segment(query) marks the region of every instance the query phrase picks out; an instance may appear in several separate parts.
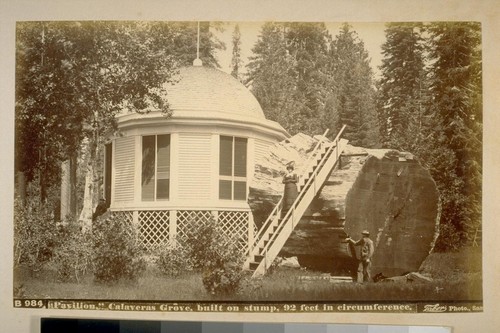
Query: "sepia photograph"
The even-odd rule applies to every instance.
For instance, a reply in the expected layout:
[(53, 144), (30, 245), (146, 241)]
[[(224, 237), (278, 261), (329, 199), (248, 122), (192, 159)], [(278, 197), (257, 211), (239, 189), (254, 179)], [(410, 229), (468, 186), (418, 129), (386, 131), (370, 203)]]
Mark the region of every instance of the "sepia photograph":
[(483, 53), (481, 21), (334, 22), (257, 21), (46, 20), (15, 22), (14, 175), (13, 236), (13, 303), (15, 308), (164, 312), (309, 313), (462, 313), (483, 311), (482, 221), (483, 175)]

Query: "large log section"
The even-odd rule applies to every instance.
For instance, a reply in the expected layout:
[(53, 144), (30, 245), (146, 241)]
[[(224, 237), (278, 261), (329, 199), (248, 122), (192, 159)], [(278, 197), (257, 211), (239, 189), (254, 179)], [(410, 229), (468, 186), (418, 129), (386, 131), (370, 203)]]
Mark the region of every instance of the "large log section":
[[(301, 265), (338, 274), (350, 274), (355, 264), (351, 252), (343, 240), (348, 233), (353, 239), (359, 239), (362, 229), (368, 229), (375, 244), (372, 272), (390, 276), (418, 270), (421, 264), (431, 250), (437, 234), (438, 208), (439, 197), (435, 184), (428, 171), (421, 166), (411, 154), (379, 149), (366, 149), (347, 145), (339, 167), (333, 171), (320, 193), (315, 199), (282, 250), (281, 257), (297, 256)], [(250, 187), (249, 203), (252, 209), (255, 222), (259, 228), (282, 194), (283, 188), (281, 175), (285, 168), (285, 164), (292, 160), (296, 162), (296, 170), (299, 174), (318, 138), (311, 138), (301, 133), (291, 138), (273, 146), (267, 154), (256, 161), (255, 176)]]

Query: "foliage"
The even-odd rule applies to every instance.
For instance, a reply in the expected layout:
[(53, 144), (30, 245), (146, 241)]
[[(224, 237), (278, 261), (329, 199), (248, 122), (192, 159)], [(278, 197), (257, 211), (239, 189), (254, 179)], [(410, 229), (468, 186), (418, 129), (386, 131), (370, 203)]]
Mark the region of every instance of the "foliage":
[(72, 281), (81, 282), (81, 278), (93, 270), (93, 247), (91, 233), (87, 232), (82, 232), (77, 224), (71, 221), (69, 224), (61, 229), (58, 236), (63, 240), (56, 249), (52, 261), (55, 265), (58, 277), (60, 281), (67, 282)]
[(382, 47), (383, 60), (380, 68), (382, 76), (379, 82), (377, 104), (380, 128), (380, 135), (384, 145), (391, 148), (415, 152), (423, 140), (423, 119), (429, 98), (428, 89), (428, 82), (425, 69), (424, 58), (425, 45), (424, 40), (425, 26), (420, 23), (389, 23), (385, 29), (386, 40)]
[(240, 31), (239, 26), (237, 23), (236, 25), (233, 32), (232, 41), (232, 48), (233, 46), (232, 53), (231, 66), (232, 72), (231, 70), (231, 75), (240, 81), (241, 81), (241, 77), (240, 68), (242, 67), (241, 52), (241, 35)]
[(57, 244), (57, 237), (56, 226), (52, 216), (51, 207), (47, 205), (41, 205), (36, 201), (29, 201), (24, 207), (17, 198), (14, 202), (14, 266), (24, 265), (28, 267), (32, 273), (40, 270), (43, 266), (52, 257), (54, 248)]
[(200, 269), (203, 275), (202, 280), (206, 290), (215, 295), (225, 295), (234, 293), (238, 291), (243, 274), (242, 270), (243, 262), (243, 253), (238, 249), (237, 242), (238, 240), (226, 235), (214, 219), (194, 222), (195, 227), (189, 234), (186, 241), (194, 267)]
[(326, 92), (324, 84), (326, 83), (323, 68), (325, 64), (327, 43), (329, 36), (324, 23), (280, 23), (268, 22), (263, 25), (260, 37), (252, 50), (254, 54), (247, 66), (248, 70), (247, 83), (262, 106), (267, 118), (277, 121), (292, 134), (303, 132), (309, 134), (316, 134), (321, 122), (319, 116), (323, 109)]
[(215, 295), (229, 295), (238, 293), (243, 276), (242, 271), (242, 261), (236, 261), (226, 253), (226, 254), (219, 254), (218, 263), (205, 267), (202, 278), (203, 284), (206, 290)]
[(98, 219), (92, 231), (93, 245), (93, 250), (94, 254), (93, 259), (95, 268), (94, 273), (95, 280), (98, 282), (116, 282), (121, 279), (136, 280), (145, 269), (146, 265), (138, 238), (136, 236), (136, 232), (132, 222), (126, 219), (122, 219), (117, 213), (104, 219)]
[(163, 246), (159, 249), (157, 258), (156, 263), (161, 272), (166, 276), (171, 277), (177, 277), (188, 272), (193, 270), (193, 266), (189, 251), (187, 247), (176, 242), (172, 244), (167, 244)]
[(330, 61), (329, 68), (331, 84), (334, 88), (331, 97), (329, 109), (324, 119), (331, 129), (335, 129), (332, 133), (337, 133), (343, 125), (347, 125), (343, 136), (349, 140), (351, 144), (366, 147), (375, 147), (378, 143), (378, 124), (375, 107), (375, 93), (373, 81), (373, 74), (369, 62), (369, 57), (363, 43), (350, 25), (344, 24), (331, 44), (329, 57)]
[[(316, 272), (282, 269), (258, 279), (251, 279), (242, 283), (243, 288), (238, 294), (224, 296), (219, 298), (228, 301), (245, 302), (268, 301), (281, 302), (316, 301), (363, 300), (392, 300), (398, 302), (424, 300), (442, 301), (477, 300), (483, 298), (482, 290), (481, 267), (471, 267), (470, 263), (477, 264), (481, 262), (481, 255), (471, 257), (466, 253), (459, 253), (434, 253), (429, 256), (432, 262), (425, 265), (423, 274), (432, 277), (434, 281), (429, 283), (373, 283), (369, 284), (345, 283), (333, 283), (323, 278), (321, 273)], [(176, 302), (180, 300), (193, 301), (213, 301), (214, 296), (204, 292), (199, 272), (192, 272), (180, 278), (170, 278), (152, 273), (143, 275), (137, 282), (121, 281), (114, 285), (93, 284), (91, 280), (86, 279), (79, 284), (58, 282), (43, 271), (38, 278), (27, 276), (22, 279), (25, 299), (42, 298), (44, 294), (53, 298), (117, 300), (115, 299), (133, 299), (165, 301), (170, 300)], [(470, 261), (463, 260), (468, 257)]]
[[(481, 40), (479, 23), (448, 22), (431, 24), (429, 28), (431, 49), (430, 54), (433, 60), (431, 90), (433, 98), (432, 110), (438, 122), (437, 128), (441, 133), (436, 137), (440, 146), (447, 150), (448, 159), (441, 161), (431, 160), (439, 163), (430, 163), (430, 169), (437, 182), (442, 201), (441, 225), (447, 225), (458, 234), (460, 246), (466, 243), (480, 224), (481, 218), (482, 146), (482, 101)], [(449, 248), (441, 236), (436, 245), (437, 249), (445, 250)]]
[(140, 112), (153, 108), (168, 111), (162, 84), (170, 78), (175, 64), (172, 56), (168, 54), (169, 29), (158, 29), (155, 25), (135, 22), (22, 22), (17, 25), (16, 68), (16, 169), (25, 172), (29, 182), (33, 179), (34, 173), (39, 169), (44, 185), (54, 180), (60, 162), (79, 149), (82, 138), (87, 138), (95, 144), (103, 133), (114, 128), (114, 116), (123, 109)]
[(345, 135), (354, 145), (363, 145), (369, 147), (377, 146), (378, 138), (378, 128), (375, 107), (373, 76), (369, 63), (368, 53), (354, 31), (346, 23), (333, 41), (324, 23), (270, 23), (263, 24), (261, 34), (253, 49), (254, 56), (249, 59), (247, 82), (264, 110), (267, 118), (277, 121), (291, 134), (301, 132), (312, 135), (322, 132), (327, 128), (331, 129), (331, 135), (336, 135), (344, 123), (348, 125)]
[(448, 224), (441, 224), (439, 230), (439, 241), (436, 245), (436, 251), (458, 251), (463, 244), (461, 240), (463, 236), (456, 228), (454, 225)]
[[(155, 24), (162, 29), (167, 26), (174, 33), (171, 40), (171, 44), (167, 46), (178, 64), (181, 66), (191, 66), (197, 54), (197, 37), (198, 31), (197, 26), (198, 22), (194, 21), (186, 21), (182, 22), (156, 22)], [(223, 24), (219, 22), (205, 22), (200, 22), (200, 58), (203, 62), (203, 66), (214, 67), (220, 67), (216, 57), (216, 50), (225, 50), (225, 44), (216, 37), (213, 31), (223, 32)]]
[(262, 28), (261, 36), (252, 49), (254, 55), (247, 66), (248, 76), (245, 84), (250, 86), (253, 93), (259, 102), (267, 118), (276, 121), (292, 134), (295, 134), (300, 131), (300, 124), (303, 120), (300, 116), (299, 111), (302, 101), (295, 96), (297, 75), (294, 65), (294, 59), (289, 53), (286, 46), (285, 29), (282, 24), (274, 23), (265, 23)]

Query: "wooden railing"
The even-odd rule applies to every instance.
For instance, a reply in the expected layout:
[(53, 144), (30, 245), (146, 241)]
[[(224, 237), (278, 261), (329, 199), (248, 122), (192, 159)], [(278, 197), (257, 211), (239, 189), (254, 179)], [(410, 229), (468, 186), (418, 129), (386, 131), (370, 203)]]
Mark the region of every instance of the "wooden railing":
[[(347, 143), (347, 140), (339, 139), (345, 128), (344, 125), (334, 141), (324, 147), (322, 146), (323, 140), (320, 140), (314, 150), (312, 155), (305, 168), (305, 184), (301, 187), (298, 195), (292, 206), (280, 222), (277, 214), (279, 210), (280, 201), (266, 221), (267, 226), (261, 229), (254, 245), (251, 249), (245, 267), (252, 268), (251, 262), (258, 256), (262, 257), (259, 263), (253, 262), (253, 266), (257, 264), (253, 276), (262, 275), (268, 269), (299, 221), (336, 164), (342, 151)], [(318, 152), (324, 153), (318, 158)], [(315, 155), (317, 163), (313, 163)]]
[[(268, 217), (259, 230), (256, 236), (255, 235), (254, 243), (250, 245), (247, 254), (247, 258), (251, 257), (251, 255), (255, 248), (263, 247), (263, 236), (270, 230), (277, 225), (279, 218), (281, 215), (281, 211), (283, 200), (283, 196), (282, 196), (271, 212)], [(311, 154), (309, 158), (302, 169), (301, 176), (299, 176), (299, 188), (301, 187), (300, 182), (304, 179), (306, 179), (307, 173), (319, 151), (319, 149), (324, 141), (329, 130), (328, 128), (322, 136), (318, 141), (313, 149)], [(245, 264), (245, 268), (248, 268), (249, 260)]]

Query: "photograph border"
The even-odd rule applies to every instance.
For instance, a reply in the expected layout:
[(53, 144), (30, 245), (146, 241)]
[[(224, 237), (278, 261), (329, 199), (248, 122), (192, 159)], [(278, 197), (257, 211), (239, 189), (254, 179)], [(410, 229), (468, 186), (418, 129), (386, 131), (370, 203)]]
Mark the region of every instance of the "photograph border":
[[(499, 117), (494, 111), (500, 102), (497, 93), (499, 72), (496, 58), (498, 22), (500, 18), (498, 7), (493, 0), (486, 0), (470, 3), (466, 1), (451, 1), (446, 3), (447, 11), (439, 10), (440, 5), (429, 1), (400, 1), (396, 4), (391, 1), (370, 2), (360, 1), (354, 4), (349, 1), (339, 1), (332, 3), (325, 1), (314, 1), (306, 5), (299, 1), (287, 6), (287, 1), (212, 1), (206, 2), (189, 2), (173, 1), (157, 9), (159, 3), (147, 2), (142, 5), (129, 1), (121, 2), (117, 11), (116, 1), (96, 2), (90, 9), (87, 2), (66, 3), (62, 1), (50, 1), (46, 2), (26, 1), (15, 3), (0, 2), (2, 44), (6, 46), (0, 51), (2, 64), (2, 86), (0, 92), (3, 101), (2, 106), (3, 131), (2, 150), (8, 156), (13, 156), (14, 64), (14, 34), (16, 21), (31, 20), (78, 20), (85, 19), (108, 20), (184, 20), (253, 21), (275, 20), (280, 21), (339, 21), (364, 22), (461, 20), (481, 22), (483, 30), (484, 158), (484, 168), (483, 179), (488, 179), (483, 185), (483, 221), (494, 221), (493, 217), (498, 215), (498, 208), (493, 204), (498, 181), (495, 177), (495, 166), (500, 165), (498, 157), (491, 153), (491, 147), (496, 147), (500, 140), (495, 133), (495, 126), (500, 124)], [(498, 325), (498, 304), (499, 292), (496, 281), (500, 278), (498, 260), (494, 255), (498, 247), (492, 236), (500, 234), (498, 226), (492, 223), (483, 224), (483, 248), (492, 250), (483, 252), (483, 286), (484, 312), (464, 315), (458, 314), (416, 314), (304, 313), (285, 314), (215, 313), (165, 313), (94, 311), (53, 311), (34, 309), (13, 309), (12, 298), (12, 250), (13, 230), (12, 225), (13, 161), (2, 166), (2, 183), (4, 190), (2, 194), (2, 237), (1, 248), (7, 260), (2, 261), (1, 286), (2, 305), (0, 309), (3, 318), (10, 318), (6, 326), (12, 330), (26, 331), (26, 322), (31, 331), (36, 331), (36, 320), (42, 316), (64, 316), (126, 319), (143, 318), (161, 320), (255, 321), (276, 322), (319, 322), (393, 324), (418, 324), (452, 326), (459, 332), (473, 329), (486, 332)], [(173, 12), (164, 7), (177, 8)]]

